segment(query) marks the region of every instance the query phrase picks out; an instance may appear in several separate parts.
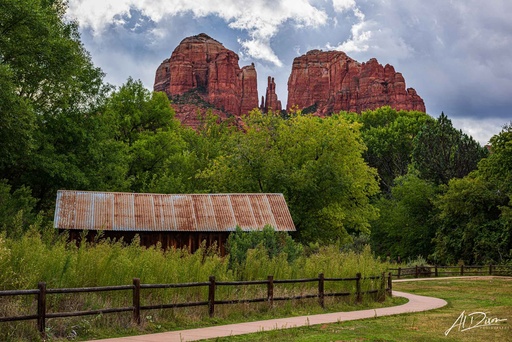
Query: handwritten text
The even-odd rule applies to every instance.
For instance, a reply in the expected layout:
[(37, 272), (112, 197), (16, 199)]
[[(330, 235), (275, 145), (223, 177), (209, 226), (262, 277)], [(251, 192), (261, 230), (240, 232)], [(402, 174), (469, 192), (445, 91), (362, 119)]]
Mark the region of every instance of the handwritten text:
[(464, 311), (463, 311), (448, 330), (445, 331), (445, 337), (455, 328), (460, 332), (467, 331), (472, 329), (479, 328), (502, 325), (508, 319), (500, 319), (496, 317), (492, 318), (487, 316), (487, 313), (481, 312), (475, 312), (468, 314)]

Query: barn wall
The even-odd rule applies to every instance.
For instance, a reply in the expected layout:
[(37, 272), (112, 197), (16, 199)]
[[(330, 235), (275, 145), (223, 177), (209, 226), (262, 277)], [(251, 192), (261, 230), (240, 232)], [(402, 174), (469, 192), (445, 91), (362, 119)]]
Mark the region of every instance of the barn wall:
[[(193, 254), (199, 247), (204, 240), (207, 248), (216, 245), (219, 249), (222, 256), (226, 254), (225, 246), (230, 232), (157, 232), (109, 231), (103, 231), (103, 235), (102, 239), (109, 239), (118, 240), (123, 239), (126, 243), (130, 244), (137, 234), (139, 236), (141, 245), (147, 247), (155, 246), (160, 242), (162, 249), (176, 248), (177, 249), (186, 248)], [(82, 231), (76, 230), (69, 230), (59, 229), (59, 232), (68, 232), (70, 241), (75, 241), (79, 243), (82, 235)], [(98, 232), (96, 231), (87, 231), (86, 238), (88, 242), (93, 242)]]

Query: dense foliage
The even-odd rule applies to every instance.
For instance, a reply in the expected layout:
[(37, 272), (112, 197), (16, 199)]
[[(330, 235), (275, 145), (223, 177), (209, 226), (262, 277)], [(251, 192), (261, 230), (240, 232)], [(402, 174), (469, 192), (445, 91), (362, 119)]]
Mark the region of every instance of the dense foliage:
[(293, 240), (287, 232), (276, 232), (271, 226), (267, 225), (261, 231), (245, 232), (238, 226), (237, 230), (229, 236), (227, 243), (227, 250), (232, 268), (239, 268), (245, 264), (249, 250), (261, 247), (266, 251), (267, 256), (271, 259), (286, 253), (287, 262), (293, 262), (300, 256), (303, 251), (302, 246)]
[(414, 142), (416, 137), (422, 130), (425, 124), (430, 123), (434, 121), (430, 116), (423, 112), (411, 111), (398, 111), (388, 107), (382, 107), (373, 111), (369, 110), (359, 114), (346, 114), (347, 119), (357, 122), (362, 123), (361, 132), (362, 138), (367, 147), (364, 156), (369, 165), (377, 169), (380, 180), (381, 190), (389, 194), (393, 185), (394, 179), (407, 174), (412, 157), (412, 152), (415, 146)]
[(405, 261), (404, 257), (414, 258), (418, 256), (428, 257), (433, 251), (433, 239), (436, 231), (435, 218), (435, 212), (433, 202), (439, 190), (435, 185), (418, 177), (417, 173), (412, 172), (397, 178), (389, 196), (381, 196), (374, 202), (380, 213), (379, 218), (372, 222), (372, 231), (371, 240), (373, 248), (378, 254), (391, 256), (396, 260), (400, 257)]
[(437, 199), (436, 206), (439, 211), (440, 225), (435, 238), (435, 257), (443, 262), (454, 262), (461, 260), (471, 263), (491, 262), (496, 263), (512, 260), (512, 124), (504, 126), (502, 131), (491, 139), (492, 148), (489, 157), (480, 161), (476, 170), (464, 178), (450, 180), (446, 192)]
[(272, 113), (264, 115), (258, 111), (253, 111), (244, 120), (244, 130), (232, 131), (227, 141), (224, 154), (217, 158), (201, 173), (201, 177), (208, 181), (209, 190), (216, 192), (273, 192), (283, 193), (290, 208), (298, 233), (299, 239), (305, 242), (347, 240), (350, 233), (369, 232), (369, 220), (377, 215), (368, 199), (378, 191), (375, 172), (367, 166), (362, 157), (365, 147), (360, 139), (357, 125), (347, 123), (340, 115), (322, 119), (317, 117), (296, 115), (286, 120)]
[(14, 190), (23, 186), (29, 186), (34, 196), (40, 200), (38, 207), (46, 209), (51, 207), (51, 202), (58, 187), (89, 186), (90, 175), (96, 164), (92, 163), (97, 135), (101, 129), (97, 124), (97, 110), (108, 88), (102, 81), (103, 75), (92, 63), (89, 55), (80, 42), (76, 23), (63, 21), (66, 8), (65, 1), (17, 0), (2, 0), (0, 14), (0, 83), (1, 87), (0, 98), (0, 150), (2, 157), (0, 164), (0, 178), (8, 179)]
[[(78, 245), (66, 241), (66, 237), (57, 235), (52, 228), (36, 223), (22, 236), (10, 239), (0, 234), (0, 289), (27, 289), (37, 287), (38, 281), (45, 281), (49, 287), (79, 287), (130, 284), (135, 276), (140, 278), (142, 283), (169, 283), (204, 282), (211, 275), (215, 275), (218, 280), (245, 280), (266, 279), (268, 275), (274, 275), (277, 279), (312, 278), (323, 272), (330, 277), (353, 277), (359, 271), (365, 276), (377, 275), (386, 270), (387, 265), (382, 263), (366, 248), (359, 253), (348, 251), (340, 254), (339, 248), (334, 245), (319, 248), (314, 254), (306, 253), (300, 244), (292, 241), (288, 235), (276, 232), (269, 227), (262, 232), (254, 232), (236, 236), (232, 239), (231, 249), (245, 249), (244, 254), (233, 252), (238, 258), (231, 266), (230, 258), (221, 257), (216, 249), (203, 246), (194, 253), (190, 253), (187, 249), (170, 249), (164, 252), (157, 246), (150, 248), (140, 246), (138, 239), (129, 244), (119, 241), (98, 240), (89, 243), (83, 242)], [(254, 243), (253, 248), (248, 247), (247, 242)]]
[(388, 256), (394, 260), (421, 257), (436, 263), (482, 263), (486, 262), (503, 263), (512, 259), (509, 223), (510, 212), (507, 205), (511, 199), (507, 190), (512, 170), (507, 160), (507, 139), (510, 126), (505, 127), (503, 132), (491, 139), (492, 149), (491, 154), (470, 137), (453, 127), (447, 116), (442, 113), (438, 119), (434, 120), (423, 113), (396, 111), (387, 106), (378, 110), (365, 112), (360, 116), (346, 115), (349, 119), (363, 123), (362, 137), (369, 150), (364, 155), (368, 163), (377, 168), (381, 179), (381, 194), (375, 198), (373, 203), (379, 211), (379, 217), (371, 222), (371, 245), (380, 256)]
[(483, 158), (487, 156), (488, 152), (485, 148), (481, 146), (471, 137), (454, 128), (450, 120), (442, 113), (436, 121), (427, 123), (415, 139), (412, 155), (413, 162), (421, 177), (436, 184), (447, 184), (452, 178), (461, 178), (469, 174), (472, 170), (476, 169), (478, 162)]

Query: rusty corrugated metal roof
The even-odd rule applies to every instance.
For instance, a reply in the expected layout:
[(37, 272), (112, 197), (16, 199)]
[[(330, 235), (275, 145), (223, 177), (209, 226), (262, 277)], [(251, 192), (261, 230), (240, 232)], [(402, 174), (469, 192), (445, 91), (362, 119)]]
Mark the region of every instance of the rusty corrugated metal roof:
[(130, 231), (234, 231), (238, 225), (243, 230), (258, 230), (269, 224), (277, 231), (296, 231), (283, 194), (154, 194), (58, 190), (53, 227), (63, 229)]

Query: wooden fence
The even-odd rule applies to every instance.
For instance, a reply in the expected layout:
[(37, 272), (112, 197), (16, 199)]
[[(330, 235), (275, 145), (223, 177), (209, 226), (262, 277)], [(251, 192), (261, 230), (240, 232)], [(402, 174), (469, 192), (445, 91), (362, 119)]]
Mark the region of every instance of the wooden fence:
[[(132, 312), (132, 319), (137, 324), (141, 324), (141, 311), (147, 310), (177, 308), (201, 306), (207, 306), (210, 318), (214, 316), (216, 305), (246, 303), (267, 302), (271, 308), (274, 302), (296, 299), (317, 298), (320, 306), (325, 307), (325, 297), (331, 297), (354, 296), (357, 302), (362, 301), (363, 295), (372, 294), (374, 299), (380, 301), (384, 300), (386, 295), (391, 296), (392, 290), (392, 273), (363, 278), (359, 272), (355, 278), (325, 278), (323, 274), (319, 274), (318, 278), (277, 280), (270, 276), (265, 280), (245, 281), (216, 281), (215, 276), (210, 276), (208, 282), (183, 283), (171, 284), (141, 284), (139, 278), (134, 278), (132, 285), (111, 286), (78, 288), (60, 288), (48, 289), (45, 282), (40, 282), (37, 289), (0, 291), (0, 297), (11, 296), (36, 295), (37, 305), (37, 313), (32, 315), (9, 317), (0, 317), (0, 322), (7, 322), (27, 320), (36, 320), (39, 331), (44, 338), (46, 329), (46, 320), (52, 318), (72, 317), (123, 312)], [(94, 310), (71, 312), (47, 312), (47, 296), (55, 294), (86, 293), (107, 291), (131, 291), (133, 305), (125, 307), (106, 308)], [(192, 287), (208, 287), (208, 297), (205, 301), (181, 303), (173, 303), (153, 305), (141, 305), (141, 290), (150, 289), (189, 288)], [(216, 288), (223, 286), (247, 286), (250, 285), (267, 285), (267, 297), (231, 300), (216, 300)], [(315, 293), (284, 297), (274, 297), (274, 289), (276, 284), (312, 283), (316, 282), (319, 290)], [(325, 282), (346, 282), (355, 281), (355, 292), (324, 292)], [(378, 288), (372, 288), (362, 292), (361, 282), (365, 280), (380, 280)]]
[(388, 269), (391, 271), (397, 271), (391, 275), (397, 279), (404, 278), (436, 277), (457, 276), (486, 275), (507, 276), (512, 276), (512, 266), (491, 265), (481, 266), (436, 266), (420, 266), (401, 268), (402, 267)]

